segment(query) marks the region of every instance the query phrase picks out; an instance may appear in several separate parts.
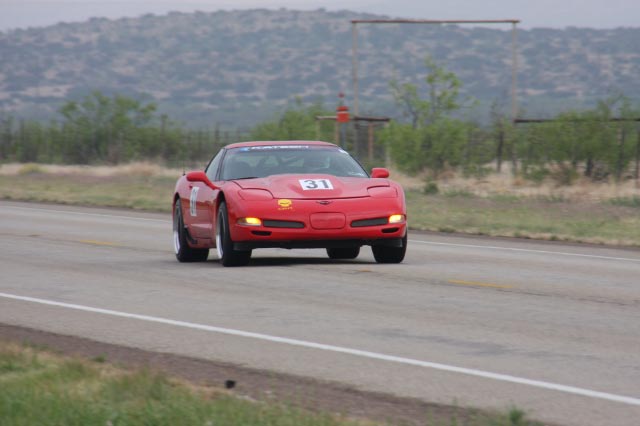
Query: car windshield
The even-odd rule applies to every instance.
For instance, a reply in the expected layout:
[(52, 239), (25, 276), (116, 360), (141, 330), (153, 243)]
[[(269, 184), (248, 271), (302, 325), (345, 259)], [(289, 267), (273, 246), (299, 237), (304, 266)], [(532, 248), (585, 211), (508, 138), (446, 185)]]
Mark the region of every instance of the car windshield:
[(335, 147), (304, 145), (271, 145), (267, 146), (254, 146), (229, 149), (224, 158), (221, 173), (221, 180), (256, 178), (279, 174), (326, 174), (345, 177), (369, 177), (365, 171), (358, 162), (342, 149)]

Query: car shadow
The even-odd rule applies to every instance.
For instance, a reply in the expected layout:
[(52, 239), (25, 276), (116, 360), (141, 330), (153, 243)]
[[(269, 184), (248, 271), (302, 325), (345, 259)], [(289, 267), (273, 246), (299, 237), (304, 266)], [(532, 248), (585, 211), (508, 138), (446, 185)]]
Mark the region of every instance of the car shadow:
[[(280, 267), (285, 266), (308, 265), (339, 265), (350, 264), (354, 265), (361, 264), (367, 264), (376, 263), (371, 261), (357, 259), (349, 260), (335, 260), (327, 258), (299, 257), (252, 257), (247, 265), (242, 267), (263, 267), (276, 266)], [(209, 262), (218, 262), (218, 259), (209, 259)]]

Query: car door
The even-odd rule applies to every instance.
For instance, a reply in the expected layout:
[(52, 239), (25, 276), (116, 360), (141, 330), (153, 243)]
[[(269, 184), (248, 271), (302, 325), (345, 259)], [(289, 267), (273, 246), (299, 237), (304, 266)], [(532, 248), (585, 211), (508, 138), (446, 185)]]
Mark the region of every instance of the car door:
[[(203, 239), (215, 239), (214, 225), (215, 210), (215, 201), (219, 192), (217, 188), (215, 189), (202, 182), (190, 182), (190, 188), (189, 209), (188, 213), (191, 225), (190, 228), (191, 234), (194, 238)], [(221, 150), (211, 161), (204, 171), (212, 182), (216, 181), (217, 171), (224, 151)]]

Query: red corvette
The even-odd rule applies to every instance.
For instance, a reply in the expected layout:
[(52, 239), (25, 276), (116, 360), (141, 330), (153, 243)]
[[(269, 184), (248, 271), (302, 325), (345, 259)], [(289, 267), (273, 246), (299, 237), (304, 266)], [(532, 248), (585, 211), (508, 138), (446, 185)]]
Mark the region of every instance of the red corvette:
[(374, 167), (370, 177), (359, 163), (344, 150), (333, 144), (314, 141), (280, 141), (276, 142), (246, 142), (231, 144), (221, 149), (204, 170), (187, 173), (177, 181), (173, 202), (173, 228), (175, 255), (180, 262), (205, 261), (211, 248), (217, 248), (218, 256), (224, 266), (247, 265), (253, 249), (271, 247), (288, 248), (325, 248), (330, 259), (355, 259), (363, 245), (371, 246), (376, 261), (380, 263), (399, 263), (404, 259), (407, 243), (406, 207), (404, 193), (400, 185), (388, 179), (388, 170)]

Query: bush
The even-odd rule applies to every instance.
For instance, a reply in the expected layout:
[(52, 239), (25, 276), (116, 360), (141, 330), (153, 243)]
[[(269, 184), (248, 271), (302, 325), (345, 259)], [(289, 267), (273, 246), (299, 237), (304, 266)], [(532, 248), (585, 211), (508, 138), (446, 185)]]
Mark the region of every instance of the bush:
[(539, 185), (543, 183), (544, 180), (548, 177), (550, 173), (548, 169), (544, 167), (536, 167), (531, 169), (524, 173), (524, 177), (529, 180)]
[(31, 175), (40, 174), (44, 173), (44, 169), (39, 165), (34, 163), (27, 163), (23, 165), (22, 165), (18, 172), (18, 174), (23, 175)]
[(550, 175), (553, 180), (557, 186), (571, 186), (575, 181), (578, 177), (578, 173), (575, 169), (568, 167), (562, 164), (558, 169), (551, 172)]
[(613, 205), (627, 207), (640, 208), (640, 196), (634, 196), (630, 197), (619, 197), (609, 200), (609, 203)]
[(439, 188), (436, 182), (432, 181), (427, 181), (423, 190), (424, 194), (429, 195), (434, 195), (439, 193)]
[(468, 177), (483, 178), (491, 174), (494, 171), (489, 167), (476, 164), (471, 164), (464, 167), (463, 172), (464, 177)]

